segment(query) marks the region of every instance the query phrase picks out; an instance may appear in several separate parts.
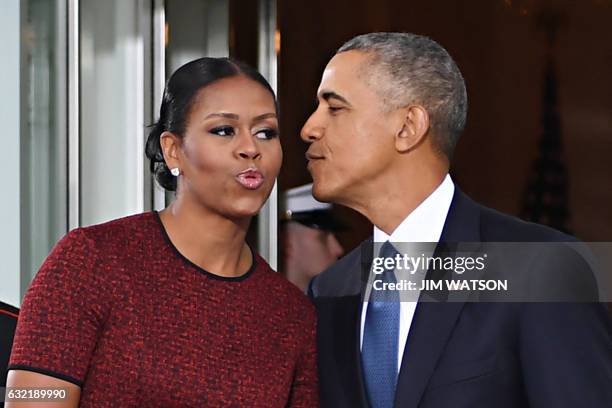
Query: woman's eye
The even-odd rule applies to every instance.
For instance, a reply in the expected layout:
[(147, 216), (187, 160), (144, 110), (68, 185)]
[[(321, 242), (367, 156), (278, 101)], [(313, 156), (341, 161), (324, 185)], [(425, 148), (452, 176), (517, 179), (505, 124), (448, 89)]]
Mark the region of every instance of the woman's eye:
[(221, 136), (233, 136), (234, 134), (234, 130), (232, 127), (228, 126), (220, 126), (222, 127), (217, 127), (210, 130), (210, 134), (211, 133)]
[(278, 131), (275, 129), (263, 129), (256, 132), (255, 135), (258, 139), (270, 139), (274, 138), (278, 136)]

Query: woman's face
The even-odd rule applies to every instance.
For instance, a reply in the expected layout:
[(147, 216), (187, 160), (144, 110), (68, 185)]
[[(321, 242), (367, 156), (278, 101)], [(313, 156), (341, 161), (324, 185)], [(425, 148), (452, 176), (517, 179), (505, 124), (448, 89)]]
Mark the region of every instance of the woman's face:
[(257, 82), (245, 76), (236, 76), (216, 81), (200, 90), (196, 96), (187, 120), (185, 133), (177, 153), (181, 172), (181, 179), (179, 183), (180, 194), (187, 194), (209, 210), (230, 218), (250, 217), (256, 214), (270, 194), (282, 163), (282, 151), (279, 138), (279, 130), (274, 99), (270, 92)]

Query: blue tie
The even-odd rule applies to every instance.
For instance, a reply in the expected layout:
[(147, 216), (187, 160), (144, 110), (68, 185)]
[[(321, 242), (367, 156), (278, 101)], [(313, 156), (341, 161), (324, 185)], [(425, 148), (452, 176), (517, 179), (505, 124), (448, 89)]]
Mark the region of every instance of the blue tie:
[[(366, 389), (369, 399), (372, 408), (392, 408), (394, 403), (397, 374), (399, 327), (400, 308), (399, 295), (396, 290), (377, 290), (373, 287), (370, 293), (365, 319), (362, 349), (362, 362)], [(394, 258), (398, 253), (388, 241), (383, 244), (378, 257), (387, 258)], [(396, 283), (393, 267), (378, 275), (373, 278), (386, 283)]]

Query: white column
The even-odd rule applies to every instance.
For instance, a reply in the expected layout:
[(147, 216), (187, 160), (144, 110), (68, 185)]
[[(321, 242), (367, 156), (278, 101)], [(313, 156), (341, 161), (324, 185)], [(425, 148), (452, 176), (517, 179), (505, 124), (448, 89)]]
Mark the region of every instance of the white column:
[(0, 200), (0, 279), (0, 300), (17, 306), (20, 304), (22, 288), (21, 277), (21, 252), (20, 248), (21, 232), (21, 217), (20, 206), (21, 190), (20, 186), (21, 158), (20, 148), (23, 95), (22, 96), (20, 67), (22, 62), (21, 51), (21, 0), (3, 0), (0, 15), (0, 53), (2, 60), (0, 67), (0, 81), (2, 93), (5, 97), (0, 98), (0, 121), (3, 127), (0, 138), (3, 153), (0, 162), (0, 172), (3, 176), (2, 194)]
[(79, 227), (81, 218), (80, 209), (80, 95), (80, 20), (79, 4), (81, 0), (68, 0), (67, 9), (67, 58), (67, 113), (68, 153), (67, 157), (68, 175), (68, 222), (69, 230)]
[[(258, 69), (271, 85), (275, 92), (277, 92), (277, 66), (276, 43), (276, 0), (260, 0), (259, 9), (259, 38)], [(276, 181), (269, 198), (261, 210), (258, 217), (258, 252), (270, 265), (272, 269), (277, 270), (278, 256), (278, 236), (277, 232), (278, 224), (278, 191)]]
[[(152, 97), (152, 110), (150, 122), (152, 124), (158, 120), (166, 79), (166, 72), (165, 68), (166, 62), (166, 34), (165, 30), (166, 20), (164, 0), (154, 0), (153, 4), (152, 39), (152, 79), (153, 88), (151, 93)], [(152, 179), (151, 186), (153, 200), (152, 205), (153, 209), (159, 211), (165, 208), (166, 202), (165, 190)]]

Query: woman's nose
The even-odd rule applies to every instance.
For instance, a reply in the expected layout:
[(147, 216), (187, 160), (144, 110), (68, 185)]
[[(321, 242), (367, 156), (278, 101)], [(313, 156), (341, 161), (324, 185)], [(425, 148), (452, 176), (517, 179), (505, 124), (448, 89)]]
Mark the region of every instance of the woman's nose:
[(239, 145), (237, 149), (237, 152), (240, 157), (244, 159), (249, 159), (253, 160), (260, 156), (260, 152), (259, 147), (255, 139), (255, 137), (250, 134), (245, 134), (244, 136), (240, 136), (241, 140)]

